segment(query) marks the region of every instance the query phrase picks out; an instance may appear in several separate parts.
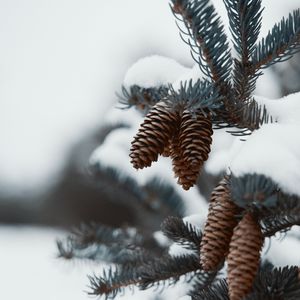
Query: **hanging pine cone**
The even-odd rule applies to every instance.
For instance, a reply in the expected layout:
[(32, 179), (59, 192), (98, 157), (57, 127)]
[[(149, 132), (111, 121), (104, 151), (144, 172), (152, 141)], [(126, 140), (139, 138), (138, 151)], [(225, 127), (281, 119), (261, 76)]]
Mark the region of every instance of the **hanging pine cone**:
[(260, 254), (264, 239), (259, 225), (251, 213), (246, 213), (235, 229), (230, 244), (228, 258), (227, 257), (228, 267), (228, 283), (230, 300), (242, 300), (250, 291), (259, 266)]
[(236, 226), (238, 222), (235, 216), (239, 213), (240, 209), (231, 199), (230, 195), (228, 177), (224, 177), (212, 192), (210, 202), (208, 215), (203, 234), (200, 247), (200, 262), (204, 270), (209, 271), (216, 269), (218, 266), (224, 259), (228, 252), (230, 240), (232, 236), (234, 227)]
[(198, 168), (198, 172), (199, 172), (204, 162), (208, 159), (208, 155), (210, 151), (210, 147), (212, 142), (212, 136), (213, 132), (211, 119), (209, 115), (205, 115), (200, 111), (196, 112), (194, 117), (190, 112), (186, 110), (182, 113), (179, 135), (179, 140), (183, 159), (187, 162), (190, 167)]
[(195, 184), (198, 176), (199, 170), (191, 167), (183, 160), (182, 153), (179, 142), (178, 135), (175, 135), (172, 141), (170, 149), (170, 155), (172, 159), (173, 169), (176, 178), (178, 178), (177, 183), (181, 185), (183, 189), (187, 190)]
[(159, 102), (152, 108), (146, 116), (131, 144), (132, 145), (130, 151), (131, 162), (136, 169), (141, 169), (145, 167), (149, 167), (153, 161), (157, 161), (158, 155), (163, 153), (165, 148), (169, 141), (172, 137), (176, 128), (179, 124), (178, 116), (176, 112), (174, 112), (168, 108), (167, 104), (163, 102)]

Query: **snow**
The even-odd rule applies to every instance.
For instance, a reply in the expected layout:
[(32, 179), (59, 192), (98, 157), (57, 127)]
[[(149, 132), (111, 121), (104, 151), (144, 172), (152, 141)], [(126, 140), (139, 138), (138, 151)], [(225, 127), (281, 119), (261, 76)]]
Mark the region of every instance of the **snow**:
[(88, 282), (86, 274), (95, 272), (100, 268), (95, 264), (86, 262), (82, 263), (76, 262), (68, 263), (56, 258), (57, 252), (55, 246), (55, 241), (58, 237), (62, 237), (65, 233), (49, 229), (39, 229), (32, 227), (0, 227), (0, 233), (1, 237), (0, 244), (1, 251), (0, 262), (1, 268), (0, 277), (1, 285), (0, 298), (8, 300), (27, 299), (35, 300), (39, 299), (50, 300), (70, 299), (77, 300), (85, 300), (89, 298), (83, 290), (87, 290), (87, 286)]
[(191, 79), (192, 81), (193, 82), (198, 82), (196, 81), (202, 78), (206, 78), (206, 77), (201, 71), (198, 65), (199, 64), (194, 64), (194, 66), (193, 67), (188, 69), (188, 71), (187, 71), (177, 78), (172, 84), (173, 88), (176, 90), (180, 89), (183, 81), (184, 83), (185, 81), (189, 82)]
[(191, 296), (183, 296), (184, 297), (181, 297), (177, 300), (192, 300)]
[[(300, 239), (299, 230), (299, 226), (294, 226), (286, 235), (278, 233), (270, 239), (266, 239), (265, 245), (262, 252), (264, 254), (264, 258), (269, 260), (271, 262), (277, 267), (283, 267), (287, 265), (293, 265), (300, 266), (299, 237)], [(288, 255), (286, 254), (288, 250)]]
[(165, 85), (174, 81), (180, 76), (184, 73), (189, 71), (189, 69), (183, 66), (173, 59), (156, 55), (146, 57), (139, 60), (130, 67), (127, 72), (124, 79), (124, 85), (126, 86), (137, 85), (142, 87), (147, 88)]
[[(0, 261), (1, 268), (0, 277), (1, 283), (0, 298), (7, 300), (27, 299), (34, 300), (63, 300), (67, 299), (78, 300), (83, 300), (92, 299), (87, 294), (89, 282), (87, 275), (102, 274), (102, 270), (106, 267), (103, 263), (95, 263), (88, 260), (82, 261), (78, 260), (67, 261), (56, 258), (57, 252), (55, 240), (65, 237), (66, 232), (45, 228), (44, 229), (33, 227), (18, 227), (2, 226), (0, 229), (1, 238), (0, 243), (1, 252)], [(140, 291), (135, 288), (133, 293), (127, 288), (124, 296), (119, 295), (114, 299), (127, 300), (152, 300), (157, 293), (157, 288), (155, 287), (145, 291)], [(161, 295), (167, 299), (176, 299), (186, 294), (186, 288), (182, 281), (179, 285), (175, 287), (166, 288)]]
[(265, 175), (271, 178), (287, 193), (300, 195), (300, 188), (298, 183), (300, 179), (300, 171), (299, 167), (300, 163), (300, 141), (299, 137), (300, 127), (300, 93), (296, 93), (280, 99), (272, 100), (261, 97), (255, 97), (260, 104), (264, 104), (270, 114), (276, 122), (262, 125), (259, 130), (254, 131), (251, 136), (245, 137), (246, 141), (242, 141), (239, 137), (226, 137), (227, 132), (221, 131), (218, 135), (214, 135), (214, 141), (212, 153), (206, 165), (206, 170), (214, 174), (228, 170), (237, 176), (241, 176), (247, 173), (256, 173)]
[(0, 97), (1, 101), (0, 130), (1, 141), (0, 156), (0, 184), (9, 188), (33, 189), (46, 183), (60, 171), (71, 145), (93, 128), (101, 124), (104, 114), (116, 98), (115, 91), (119, 89), (125, 73), (132, 63), (146, 55), (166, 55), (184, 64), (192, 63), (187, 47), (180, 41), (174, 20), (167, 3), (156, 0), (111, 1), (57, 0), (52, 1), (38, 0), (31, 0), (24, 2), (20, 0), (1, 1), (0, 8), (0, 37), (2, 44), (0, 51)]
[(300, 179), (300, 155), (299, 151), (300, 147), (300, 139), (296, 137), (299, 135), (300, 129), (300, 125), (272, 124), (265, 124), (258, 131), (253, 133), (246, 143), (240, 142), (240, 147), (236, 147), (237, 152), (233, 151), (232, 154), (233, 159), (229, 164), (231, 171), (237, 176), (241, 176), (247, 173), (256, 173), (265, 175), (271, 177), (285, 191), (292, 194), (294, 193), (300, 195), (300, 188), (298, 183)]
[(201, 230), (205, 227), (204, 226), (206, 219), (206, 212), (200, 212), (202, 213), (192, 214), (187, 216), (183, 218), (184, 223), (187, 223), (192, 225), (196, 228), (200, 230)]
[(159, 245), (164, 246), (168, 246), (170, 242), (168, 238), (161, 232), (163, 231), (157, 231), (153, 233), (153, 236), (158, 243)]
[(295, 93), (273, 101), (264, 97), (256, 96), (255, 98), (258, 103), (262, 105), (265, 105), (269, 114), (273, 116), (280, 124), (284, 123), (289, 124), (300, 124), (300, 93)]

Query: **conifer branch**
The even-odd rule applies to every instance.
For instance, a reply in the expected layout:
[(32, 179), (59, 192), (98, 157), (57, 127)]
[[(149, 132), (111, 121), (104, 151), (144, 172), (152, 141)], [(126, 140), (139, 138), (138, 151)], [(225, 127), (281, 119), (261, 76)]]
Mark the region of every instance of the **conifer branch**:
[(183, 276), (185, 276), (185, 280), (191, 280), (196, 272), (201, 271), (201, 268), (199, 264), (199, 260), (197, 255), (187, 255), (175, 256), (165, 255), (158, 259), (153, 259), (138, 267), (132, 268), (131, 266), (117, 267), (114, 271), (111, 267), (108, 271), (104, 271), (102, 276), (90, 276), (91, 290), (90, 295), (105, 295), (107, 299), (112, 299), (120, 292), (124, 292), (124, 288), (134, 285), (143, 290), (160, 284), (164, 285), (173, 285)]
[[(180, 15), (188, 31), (188, 34), (198, 49), (198, 62), (200, 67), (204, 72), (207, 75), (219, 86), (223, 88), (227, 86), (228, 81), (231, 69), (231, 56), (229, 46), (226, 35), (224, 32), (224, 28), (217, 14), (213, 5), (209, 5), (209, 0), (197, 0), (193, 1), (183, 0), (172, 0), (171, 8), (175, 16)], [(192, 46), (192, 52), (196, 48)]]
[(275, 24), (271, 31), (269, 31), (268, 35), (259, 42), (253, 53), (252, 58), (252, 72), (253, 74), (262, 68), (266, 68), (278, 62), (284, 61), (292, 57), (292, 55), (300, 50), (300, 9), (296, 9), (293, 13), (289, 14), (288, 18), (283, 18), (279, 23)]
[(149, 288), (158, 284), (168, 285), (172, 285), (176, 283), (182, 276), (185, 276), (185, 280), (190, 281), (193, 277), (194, 273), (201, 270), (198, 255), (184, 255), (174, 256), (166, 255), (161, 258), (151, 262), (146, 266), (142, 268), (140, 273), (141, 279), (139, 285), (141, 289), (145, 289)]
[(152, 178), (142, 187), (142, 191), (145, 195), (143, 202), (147, 205), (148, 209), (153, 211), (159, 213), (165, 217), (171, 215), (180, 217), (184, 216), (186, 208), (184, 200), (174, 188), (172, 185), (167, 184), (156, 178)]
[(254, 283), (253, 288), (253, 292), (248, 295), (244, 300), (264, 300), (279, 299), (292, 300), (300, 298), (300, 291), (299, 268), (296, 266), (287, 266), (283, 268), (276, 268), (269, 270), (262, 270), (258, 275)]
[(208, 286), (203, 289), (194, 289), (190, 294), (193, 300), (229, 300), (228, 287), (227, 282), (223, 279), (222, 279), (210, 286)]
[(102, 166), (98, 164), (90, 167), (90, 170), (95, 180), (98, 187), (105, 190), (111, 191), (115, 196), (111, 201), (118, 201), (118, 203), (122, 202), (127, 205), (132, 205), (132, 209), (141, 208), (145, 211), (150, 212), (155, 212), (164, 218), (169, 215), (183, 216), (185, 211), (185, 205), (182, 198), (171, 185), (154, 178), (149, 180), (144, 186), (140, 186), (135, 179), (119, 172), (115, 168)]
[(194, 82), (190, 79), (189, 81), (181, 82), (179, 90), (175, 90), (173, 86), (169, 84), (169, 94), (167, 99), (175, 110), (182, 110), (186, 109), (190, 110), (194, 115), (196, 111), (200, 111), (206, 115), (208, 111), (214, 114), (215, 110), (220, 108), (222, 105), (222, 97), (221, 97), (213, 84), (207, 80), (198, 80)]
[(244, 64), (249, 63), (249, 59), (255, 48), (255, 45), (261, 28), (262, 14), (263, 9), (261, 9), (261, 0), (224, 0), (225, 5), (227, 10), (230, 27), (231, 32), (233, 37), (233, 44), (235, 49), (239, 56), (240, 61)]
[(230, 129), (227, 131), (233, 135), (240, 136), (250, 135), (253, 131), (258, 129), (262, 124), (271, 123), (273, 122), (273, 118), (269, 115), (265, 106), (259, 105), (254, 99), (250, 99), (243, 102), (238, 102), (232, 107), (231, 112), (219, 112), (214, 116), (214, 120), (215, 128), (226, 128), (235, 127), (238, 129)]
[(230, 180), (230, 187), (232, 200), (240, 207), (244, 208), (257, 207), (272, 207), (277, 204), (278, 196), (279, 189), (277, 184), (270, 178), (263, 175), (258, 174), (254, 173), (255, 174), (245, 174), (244, 176), (238, 177), (231, 175)]
[(149, 88), (144, 88), (137, 85), (133, 85), (128, 88), (124, 86), (121, 87), (121, 94), (117, 93), (117, 97), (119, 98), (119, 102), (126, 108), (135, 107), (144, 113), (147, 113), (152, 106), (153, 106), (168, 95), (168, 87), (166, 86), (153, 87)]
[(218, 280), (218, 274), (220, 270), (223, 266), (223, 263), (218, 269), (211, 271), (198, 271), (194, 276), (193, 282), (192, 284), (192, 288), (188, 294), (192, 296), (193, 293), (196, 293), (205, 289), (206, 289), (213, 284)]
[(280, 191), (277, 184), (271, 179), (263, 175), (253, 174), (247, 174), (241, 177), (231, 176), (231, 193), (233, 201), (239, 206), (245, 209), (253, 211), (260, 223), (264, 237), (268, 237), (272, 236), (277, 232), (285, 231), (294, 225), (300, 225), (300, 200), (298, 196), (288, 195)]
[(87, 293), (90, 295), (101, 296), (105, 296), (105, 299), (113, 299), (120, 293), (124, 293), (125, 288), (133, 285), (137, 285), (139, 282), (139, 278), (134, 268), (109, 268), (108, 270), (104, 270), (102, 276), (88, 276), (90, 283), (90, 292)]
[(296, 225), (300, 226), (300, 200), (298, 196), (292, 196), (286, 195), (281, 192), (278, 195), (277, 205), (273, 207), (267, 207), (263, 208), (257, 213), (259, 217), (263, 233), (265, 237), (270, 237), (274, 235), (278, 232), (284, 232), (288, 230), (293, 226)]
[(57, 245), (59, 253), (57, 257), (71, 260), (69, 259), (89, 260), (101, 262), (112, 263), (117, 265), (128, 266), (136, 267), (148, 261), (157, 253), (152, 253), (147, 249), (136, 246), (117, 244), (115, 243), (110, 245), (100, 244), (94, 244), (81, 248), (74, 244), (68, 239), (64, 241), (57, 241)]
[(143, 234), (135, 228), (114, 228), (98, 224), (83, 224), (78, 228), (74, 229), (70, 235), (64, 240), (57, 241), (57, 245), (59, 253), (58, 256), (67, 259), (84, 259), (109, 262), (109, 263), (124, 264), (140, 264), (148, 260), (152, 256), (161, 254), (165, 249), (158, 244), (153, 235)]
[(234, 60), (234, 69), (233, 73), (234, 89), (235, 96), (243, 101), (248, 100), (251, 94), (254, 90), (257, 77), (257, 74), (251, 74), (250, 69), (250, 58), (254, 51), (256, 42), (260, 31), (262, 17), (261, 0), (248, 0), (244, 1), (238, 0), (224, 0), (225, 5), (228, 13), (230, 28), (233, 38), (233, 44), (235, 49), (238, 54), (239, 58)]
[(112, 243), (121, 242), (121, 240), (123, 244), (128, 244), (135, 243), (141, 239), (141, 235), (138, 233), (136, 228), (130, 227), (118, 228), (114, 228), (109, 226), (92, 223), (88, 224), (82, 224), (78, 227), (73, 229), (71, 233), (71, 238), (74, 243), (75, 244), (83, 247), (87, 246), (91, 244), (100, 244), (111, 245)]
[(199, 252), (199, 248), (202, 237), (202, 233), (189, 223), (185, 223), (181, 218), (175, 217), (169, 217), (164, 220), (161, 226), (162, 232), (169, 238), (175, 242), (182, 245), (186, 248), (194, 251), (197, 253)]

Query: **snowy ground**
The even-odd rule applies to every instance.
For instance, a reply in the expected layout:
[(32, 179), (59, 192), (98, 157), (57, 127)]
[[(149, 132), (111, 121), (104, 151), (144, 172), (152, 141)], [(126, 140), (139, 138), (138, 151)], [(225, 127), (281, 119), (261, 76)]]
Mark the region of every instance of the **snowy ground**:
[(97, 268), (90, 263), (69, 263), (56, 259), (55, 240), (64, 233), (49, 229), (42, 229), (27, 227), (0, 227), (0, 247), (1, 251), (0, 262), (1, 269), (0, 276), (1, 287), (0, 292), (0, 298), (8, 300), (26, 299), (35, 300), (39, 299), (50, 300), (61, 300), (66, 299), (81, 300), (88, 299), (87, 295), (83, 292), (88, 282), (86, 275)]
[[(92, 298), (86, 294), (88, 282), (86, 274), (100, 273), (101, 266), (87, 262), (67, 262), (56, 258), (56, 250), (55, 243), (56, 239), (65, 235), (65, 232), (49, 229), (43, 229), (32, 227), (10, 227), (2, 226), (0, 229), (0, 249), (1, 253), (0, 260), (0, 280), (1, 284), (0, 295), (0, 299), (11, 300), (23, 299), (26, 300), (65, 300), (69, 299), (76, 300), (87, 300)], [(267, 241), (264, 252), (268, 252), (267, 257), (278, 266), (293, 265), (300, 265), (299, 241), (300, 231), (296, 228), (287, 238), (282, 240), (282, 236), (279, 235), (271, 241)], [(154, 290), (143, 292), (136, 292), (133, 294), (128, 290), (124, 296), (119, 296), (115, 299), (131, 300), (150, 299), (150, 295), (154, 295)], [(166, 299), (179, 299), (185, 290), (170, 288), (165, 291), (166, 295)], [(286, 249), (290, 249), (288, 255), (286, 255)]]
[[(56, 258), (56, 239), (64, 237), (66, 233), (48, 228), (49, 229), (43, 229), (35, 227), (20, 227), (0, 226), (0, 269), (0, 280), (1, 284), (0, 295), (0, 299), (11, 300), (23, 299), (26, 300), (66, 300), (70, 299), (75, 300), (82, 300), (95, 299), (95, 297), (90, 296), (85, 292), (89, 290), (87, 275), (100, 274), (103, 266), (87, 261), (66, 261)], [(135, 291), (134, 295), (129, 289), (125, 295), (116, 297), (116, 299), (133, 300), (150, 299), (154, 293), (153, 289), (146, 291)], [(174, 294), (179, 297), (184, 291), (171, 288), (165, 291), (167, 298), (174, 297)]]

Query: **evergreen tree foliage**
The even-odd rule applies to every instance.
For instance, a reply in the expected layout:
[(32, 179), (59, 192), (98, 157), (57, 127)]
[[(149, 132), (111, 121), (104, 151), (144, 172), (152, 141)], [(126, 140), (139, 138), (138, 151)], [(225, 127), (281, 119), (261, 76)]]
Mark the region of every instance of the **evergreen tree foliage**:
[[(131, 227), (111, 228), (96, 224), (83, 225), (74, 231), (63, 241), (58, 242), (59, 256), (69, 259), (74, 258), (105, 261), (113, 265), (99, 275), (90, 276), (90, 294), (109, 299), (134, 286), (142, 290), (154, 287), (164, 287), (184, 281), (191, 287), (188, 293), (192, 299), (218, 299), (222, 300), (261, 299), (300, 299), (299, 267), (293, 266), (277, 268), (263, 261), (260, 251), (265, 240), (279, 232), (285, 232), (295, 225), (300, 225), (300, 200), (298, 196), (286, 193), (270, 178), (261, 174), (249, 173), (239, 177), (232, 173), (224, 177), (211, 193), (208, 219), (202, 232), (182, 218), (183, 199), (172, 190), (154, 181), (141, 187), (131, 178), (123, 178), (123, 187), (134, 203), (142, 203), (143, 207), (158, 213), (170, 214), (162, 223), (161, 230), (167, 239), (164, 243), (158, 242), (152, 232)], [(178, 89), (170, 85), (148, 88), (138, 86), (122, 87), (121, 103), (127, 107), (136, 106), (146, 117), (133, 141), (130, 156), (135, 169), (149, 167), (160, 155), (169, 156), (173, 162), (173, 170), (181, 186), (186, 190), (195, 184), (203, 164), (210, 152), (212, 129), (228, 128), (229, 133), (242, 136), (249, 134), (265, 123), (274, 121), (265, 108), (257, 103), (253, 94), (258, 77), (262, 75), (265, 68), (288, 59), (300, 49), (300, 9), (296, 10), (276, 24), (262, 40), (258, 41), (262, 20), (262, 0), (223, 0), (228, 14), (234, 49), (238, 56), (233, 57), (229, 41), (219, 16), (209, 0), (171, 0), (170, 7), (176, 19), (183, 41), (189, 45), (192, 55), (206, 78), (200, 80), (183, 82)], [(180, 245), (184, 252), (175, 255), (168, 252), (171, 243)], [(117, 171), (111, 170), (111, 182), (119, 182)], [(226, 261), (228, 265), (228, 274), (222, 279), (222, 269)]]

